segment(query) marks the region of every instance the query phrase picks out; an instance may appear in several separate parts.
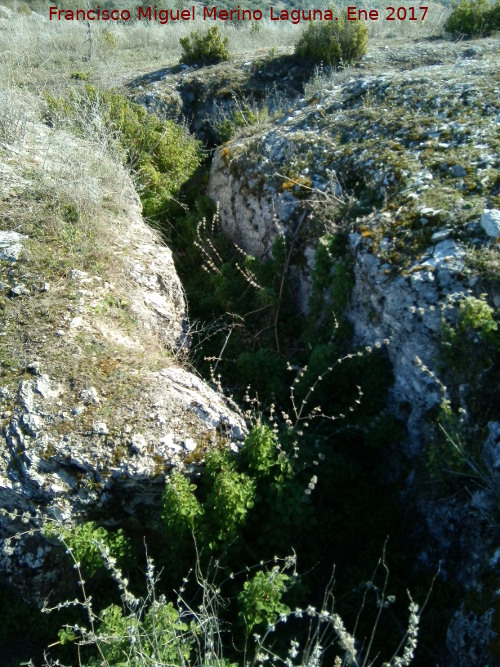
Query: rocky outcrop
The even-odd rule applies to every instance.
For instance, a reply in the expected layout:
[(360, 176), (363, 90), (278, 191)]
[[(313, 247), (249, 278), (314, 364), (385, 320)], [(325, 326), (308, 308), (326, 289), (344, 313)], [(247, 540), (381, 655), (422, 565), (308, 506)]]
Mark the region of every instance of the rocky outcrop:
[[(0, 574), (30, 597), (36, 589), (39, 600), (61, 579), (50, 542), (37, 530), (46, 519), (70, 524), (92, 517), (114, 528), (123, 521), (153, 528), (158, 519), (165, 478), (171, 469), (201, 460), (207, 447), (222, 441), (236, 449), (246, 433), (244, 420), (226, 405), (222, 397), (189, 370), (185, 361), (186, 330), (184, 297), (169, 250), (141, 218), (140, 203), (127, 176), (118, 165), (107, 164), (104, 173), (115, 174), (110, 192), (103, 181), (93, 184), (103, 188), (101, 204), (92, 206), (70, 193), (59, 179), (61, 166), (52, 161), (46, 145), (62, 145), (67, 162), (83, 160), (96, 149), (36, 124), (22, 147), (3, 146), (0, 153), (2, 181), (0, 205), (6, 214), (0, 236), (0, 301), (5, 327), (0, 340), (2, 371), (0, 382), (0, 530), (3, 547), (0, 559)], [(42, 180), (42, 185), (28, 216), (23, 203)], [(27, 163), (34, 165), (27, 175), (22, 166)], [(112, 191), (119, 186), (119, 198), (112, 199)], [(16, 532), (24, 537), (9, 541)]]
[[(497, 133), (500, 109), (493, 81), (498, 65), (498, 39), (490, 39), (471, 47), (447, 43), (416, 45), (401, 51), (402, 70), (395, 55), (384, 73), (361, 71), (315, 80), (282, 118), (219, 147), (212, 166), (209, 193), (218, 201), (221, 227), (242, 250), (265, 259), (277, 237), (285, 235), (292, 246), (291, 265), (297, 308), (306, 314), (313, 286), (312, 278), (316, 248), (324, 235), (341, 233), (347, 238), (354, 283), (347, 312), (358, 344), (371, 347), (386, 339), (395, 380), (390, 393), (389, 409), (404, 421), (409, 436), (397, 446), (413, 467), (405, 489), (430, 537), (419, 559), (434, 566), (441, 559), (446, 577), (463, 587), (465, 601), (449, 628), (450, 665), (498, 664), (491, 648), (498, 633), (498, 596), (484, 593), (492, 581), (498, 586), (498, 562), (491, 522), (496, 515), (500, 487), (497, 468), (494, 411), (475, 411), (472, 426), (469, 409), (482, 391), (492, 391), (480, 386), (480, 373), (467, 382), (451, 372), (444, 361), (442, 342), (445, 326), (454, 327), (468, 298), (481, 299), (493, 313), (500, 302), (498, 275), (493, 267), (498, 260), (497, 229), (499, 202)], [(446, 499), (421, 471), (428, 469), (429, 443), (439, 447), (435, 424), (436, 414), (443, 399), (449, 400), (479, 440), (475, 457), (460, 453), (463, 472), (471, 482), (469, 493)], [(365, 69), (382, 57), (377, 53), (360, 67)], [(461, 447), (451, 432), (451, 448)]]
[(219, 144), (221, 140), (221, 123), (233, 119), (235, 113), (249, 110), (266, 109), (266, 113), (273, 114), (301, 93), (304, 82), (308, 80), (314, 71), (313, 66), (300, 61), (288, 53), (289, 49), (280, 49), (279, 54), (257, 58), (231, 58), (231, 62), (225, 62), (207, 67), (180, 65), (153, 72), (132, 81), (129, 87), (135, 101), (161, 116), (187, 123), (192, 132), (209, 144)]
[[(228, 236), (247, 252), (265, 258), (277, 236), (284, 235), (296, 246), (293, 264), (298, 275), (297, 306), (305, 312), (312, 287), (311, 275), (316, 247), (321, 234), (342, 230), (349, 235), (354, 264), (355, 283), (349, 314), (359, 341), (368, 344), (387, 338), (391, 339), (390, 356), (395, 369), (394, 402), (409, 404), (412, 413), (409, 422), (412, 448), (418, 448), (421, 416), (442, 398), (440, 385), (415, 365), (416, 356), (435, 372), (435, 349), (442, 321), (441, 309), (452, 295), (466, 294), (483, 280), (470, 267), (471, 247), (478, 251), (491, 245), (491, 235), (480, 228), (495, 217), (488, 208), (497, 195), (495, 181), (498, 162), (493, 137), (498, 118), (498, 106), (491, 81), (498, 62), (493, 53), (498, 44), (497, 40), (484, 41), (471, 58), (467, 49), (457, 50), (456, 45), (439, 44), (440, 58), (456, 58), (456, 63), (369, 76), (353, 74), (346, 80), (332, 76), (320, 81), (284, 117), (248, 136), (229, 142), (217, 151), (212, 167), (209, 192), (219, 203), (221, 226)], [(490, 300), (496, 304), (500, 295), (490, 283)]]

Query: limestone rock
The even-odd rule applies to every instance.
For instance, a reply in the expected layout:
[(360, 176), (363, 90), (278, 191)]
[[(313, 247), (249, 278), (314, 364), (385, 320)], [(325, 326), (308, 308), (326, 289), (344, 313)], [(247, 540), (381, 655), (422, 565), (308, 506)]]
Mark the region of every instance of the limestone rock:
[(480, 223), (482, 227), (488, 236), (495, 238), (500, 238), (500, 210), (496, 209), (485, 209), (482, 214)]
[[(467, 250), (475, 231), (467, 226), (474, 215), (457, 198), (457, 208), (440, 205), (448, 195), (448, 161), (443, 157), (441, 171), (429, 170), (427, 155), (441, 156), (444, 132), (449, 138), (446, 147), (453, 146), (460, 156), (466, 129), (470, 134), (466, 144), (473, 149), (483, 135), (468, 114), (469, 103), (461, 100), (479, 96), (476, 86), (478, 65), (488, 79), (498, 64), (490, 49), (493, 42), (484, 49), (484, 61), (463, 60), (459, 73), (451, 62), (462, 54), (446, 45), (440, 70), (446, 77), (436, 93), (435, 68), (424, 64), (418, 68), (418, 86), (414, 88), (415, 72), (394, 71), (374, 76), (361, 71), (343, 79), (325, 76), (309, 96), (298, 97), (288, 113), (270, 125), (257, 128), (217, 149), (211, 170), (209, 193), (219, 203), (220, 225), (228, 237), (247, 252), (265, 260), (277, 238), (284, 235), (294, 247), (289, 267), (298, 309), (306, 314), (311, 293), (315, 251), (322, 234), (342, 230), (341, 209), (355, 202), (361, 211), (356, 220), (350, 222), (350, 248), (354, 263), (354, 287), (350, 300), (349, 316), (359, 342), (368, 345), (388, 338), (391, 342), (388, 351), (395, 373), (395, 384), (391, 393), (392, 407), (398, 413), (398, 405), (410, 405), (408, 452), (416, 455), (426, 437), (425, 414), (443, 400), (441, 385), (433, 378), (442, 322), (441, 309), (447, 306), (449, 295), (466, 295), (468, 288)], [(415, 122), (414, 108), (424, 109), (425, 105), (443, 115), (443, 121), (430, 127), (418, 142), (407, 137), (409, 123)], [(488, 101), (484, 135), (488, 137), (488, 125), (496, 116), (496, 96), (491, 81), (480, 90)], [(493, 146), (482, 144), (477, 163), (483, 165), (483, 157)], [(367, 119), (365, 103), (369, 99), (372, 105)], [(482, 218), (491, 220), (490, 212)]]
[[(346, 250), (354, 281), (347, 312), (357, 343), (368, 346), (388, 340), (387, 353), (395, 376), (387, 408), (404, 421), (408, 436), (395, 445), (394, 453), (413, 468), (407, 483), (407, 496), (412, 498), (429, 544), (420, 561), (435, 565), (442, 559), (445, 575), (462, 587), (465, 596), (476, 587), (496, 551), (490, 526), (498, 504), (498, 429), (490, 422), (490, 435), (476, 464), (485, 476), (471, 485), (470, 496), (436, 501), (414, 472), (427, 466), (428, 446), (435, 436), (435, 416), (443, 399), (452, 395), (462, 402), (467, 391), (449, 372), (451, 385), (446, 388), (440, 378), (443, 368), (442, 342), (444, 324), (456, 324), (460, 302), (471, 294), (487, 293), (488, 304), (497, 304), (490, 274), (472, 269), (471, 254), (476, 251), (496, 253), (490, 239), (500, 237), (498, 210), (487, 208), (489, 197), (498, 194), (490, 169), (500, 167), (493, 139), (498, 113), (498, 95), (492, 82), (498, 66), (498, 39), (481, 45), (481, 58), (463, 58), (462, 49), (440, 44), (439, 64), (428, 62), (433, 47), (418, 45), (391, 55), (391, 64), (413, 57), (412, 71), (383, 68), (377, 76), (361, 67), (343, 78), (332, 76), (315, 82), (286, 113), (267, 126), (243, 133), (217, 150), (211, 169), (209, 193), (218, 202), (221, 228), (232, 241), (247, 252), (265, 260), (277, 238), (284, 236), (294, 247), (290, 265), (297, 310), (307, 314), (317, 247), (325, 234), (343, 233), (349, 240)], [(449, 665), (495, 664), (487, 650), (494, 635), (492, 613), (487, 606), (475, 615), (462, 607), (455, 615), (448, 633)], [(471, 196), (472, 182), (481, 196)], [(478, 218), (488, 237), (480, 233)]]
[(0, 260), (8, 260), (13, 261), (17, 260), (22, 250), (22, 240), (26, 238), (26, 236), (13, 231), (0, 231)]
[(454, 615), (447, 633), (447, 647), (455, 667), (468, 667), (472, 665), (495, 665), (490, 660), (490, 651), (492, 643), (497, 637), (496, 633), (492, 630), (495, 615), (495, 611), (492, 607), (479, 616), (472, 612), (463, 608)]
[[(50, 291), (44, 289), (48, 276), (39, 274), (46, 263), (38, 261), (41, 246), (57, 262), (57, 249), (51, 246), (53, 236), (38, 229), (38, 245), (33, 245), (30, 234), (22, 234), (30, 216), (12, 217), (8, 222), (19, 231), (0, 231), (0, 271), (9, 291), (6, 313), (14, 313), (18, 302), (30, 327), (28, 336), (15, 316), (3, 322), (1, 354), (8, 355), (9, 371), (0, 377), (0, 504), (4, 513), (0, 515), (0, 579), (13, 583), (25, 598), (41, 600), (64, 580), (52, 541), (38, 530), (45, 521), (57, 520), (69, 525), (91, 517), (114, 527), (122, 522), (155, 528), (160, 519), (161, 497), (166, 477), (173, 468), (182, 468), (189, 454), (201, 462), (208, 447), (215, 443), (238, 449), (247, 431), (244, 419), (227, 405), (225, 399), (180, 363), (184, 363), (185, 304), (182, 288), (173, 263), (171, 251), (143, 221), (138, 198), (128, 177), (122, 176), (120, 206), (100, 207), (94, 232), (102, 235), (100, 245), (105, 247), (107, 260), (54, 273)], [(94, 150), (66, 134), (62, 137), (45, 126), (33, 126), (33, 134), (21, 150), (0, 146), (0, 204), (7, 195), (13, 210), (23, 211), (23, 186), (11, 191), (3, 187), (3, 179), (12, 182), (12, 171), (1, 166), (14, 164), (45, 165), (40, 178), (49, 178), (63, 167), (56, 162), (60, 153), (47, 153), (46, 146), (61, 142), (66, 156), (75, 150), (79, 164)], [(25, 286), (14, 299), (13, 289), (17, 285)], [(18, 531), (25, 536), (15, 541), (10, 539)], [(114, 165), (118, 179), (120, 166)]]

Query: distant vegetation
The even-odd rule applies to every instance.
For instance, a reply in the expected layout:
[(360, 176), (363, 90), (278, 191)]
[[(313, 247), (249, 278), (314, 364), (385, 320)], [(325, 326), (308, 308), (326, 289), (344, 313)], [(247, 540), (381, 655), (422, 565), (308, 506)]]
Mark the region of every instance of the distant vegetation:
[(183, 51), (181, 58), (181, 63), (203, 65), (216, 63), (229, 60), (230, 54), (227, 47), (229, 39), (221, 35), (220, 30), (218, 26), (213, 26), (204, 31), (195, 30), (189, 35), (179, 40)]
[(364, 23), (357, 21), (351, 22), (341, 17), (338, 21), (311, 23), (303, 33), (296, 46), (295, 53), (300, 57), (316, 63), (323, 63), (328, 66), (349, 65), (359, 60), (366, 51), (368, 36), (368, 31)]
[(459, 4), (454, 5), (452, 13), (448, 18), (444, 26), (445, 31), (454, 35), (461, 36), (467, 36), (488, 35), (500, 29), (500, 1), (498, 0), (493, 4), (485, 0), (462, 0)]

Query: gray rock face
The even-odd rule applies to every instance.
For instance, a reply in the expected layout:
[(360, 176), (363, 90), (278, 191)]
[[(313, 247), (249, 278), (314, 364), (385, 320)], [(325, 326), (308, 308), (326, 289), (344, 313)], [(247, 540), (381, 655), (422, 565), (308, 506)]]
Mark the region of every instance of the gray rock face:
[(463, 608), (454, 615), (447, 634), (447, 647), (454, 665), (458, 667), (468, 667), (472, 665), (494, 665), (499, 663), (491, 662), (491, 646), (497, 635), (492, 629), (494, 622), (495, 610), (491, 608), (479, 616)]
[[(352, 75), (346, 80), (333, 77), (317, 84), (313, 93), (299, 99), (284, 117), (228, 143), (217, 151), (211, 170), (209, 192), (220, 204), (220, 225), (230, 239), (247, 252), (265, 259), (277, 237), (284, 236), (297, 245), (291, 264), (297, 309), (307, 314), (316, 247), (324, 234), (342, 231), (348, 237), (354, 282), (347, 313), (358, 343), (369, 346), (385, 340), (395, 379), (389, 398), (389, 409), (404, 420), (408, 437), (397, 446), (416, 471), (426, 467), (426, 449), (435, 436), (435, 414), (442, 400), (471, 390), (463, 386), (445, 387), (441, 379), (443, 323), (454, 324), (459, 316), (459, 304), (469, 296), (486, 292), (489, 305), (496, 305), (496, 293), (488, 274), (477, 275), (471, 267), (471, 257), (474, 251), (498, 252), (492, 240), (500, 236), (498, 211), (487, 206), (496, 191), (490, 169), (500, 167), (491, 139), (498, 112), (498, 97), (487, 80), (498, 66), (498, 56), (484, 50), (480, 61), (456, 53), (457, 63), (418, 67), (409, 72)], [(433, 547), (420, 554), (422, 562), (436, 563), (443, 558), (445, 575), (464, 589), (464, 598), (482, 591), (481, 575), (499, 566), (490, 566), (495, 553), (495, 540), (489, 527), (497, 509), (500, 484), (498, 476), (498, 428), (494, 421), (476, 464), (484, 477), (467, 468), (476, 481), (468, 497), (436, 500), (413, 472), (407, 484)], [(448, 633), (449, 665), (497, 664), (488, 652), (494, 635), (492, 610), (486, 605), (476, 614), (465, 605), (455, 614)], [(485, 115), (472, 121), (470, 108), (478, 98), (485, 100)], [(482, 195), (472, 201), (467, 193), (473, 177)], [(357, 211), (346, 223), (343, 217), (351, 206)], [(478, 86), (478, 67), (486, 78)], [(419, 128), (415, 127), (417, 108)]]
[[(184, 369), (171, 367), (147, 376), (149, 390), (135, 409), (147, 412), (142, 420), (129, 409), (130, 418), (124, 420), (120, 428), (115, 417), (112, 428), (102, 421), (91, 422), (88, 432), (81, 431), (82, 423), (90, 418), (96, 403), (88, 401), (77, 412), (69, 410), (72, 400), (69, 389), (43, 375), (22, 382), (16, 396), (4, 395), (14, 407), (9, 414), (3, 413), (4, 425), (0, 438), (0, 495), (3, 509), (8, 512), (27, 513), (40, 521), (45, 517), (72, 523), (85, 518), (89, 511), (112, 525), (127, 517), (128, 521), (140, 521), (149, 516), (152, 528), (158, 516), (165, 477), (172, 468), (182, 466), (186, 454), (198, 449), (201, 458), (206, 447), (224, 436), (228, 445), (238, 448), (246, 432), (244, 420), (229, 409), (221, 398), (199, 379)], [(42, 538), (17, 542), (13, 552), (10, 546), (0, 554), (0, 571), (20, 586), (22, 576), (29, 591), (30, 579), (20, 568), (27, 567), (40, 586), (37, 593), (43, 598), (49, 581), (53, 582), (53, 572), (38, 572), (51, 550)], [(0, 533), (4, 540), (14, 535), (17, 522), (2, 515), (0, 519)], [(121, 508), (118, 515), (109, 511), (110, 506)], [(95, 392), (90, 388), (86, 393), (96, 401)], [(108, 406), (119, 413), (121, 406)]]
[[(137, 195), (132, 193), (127, 224), (122, 226), (122, 235), (117, 239), (126, 277), (129, 281), (130, 309), (143, 324), (145, 332), (161, 338), (167, 347), (173, 350), (178, 348), (186, 326), (184, 295), (180, 281), (175, 269), (171, 251), (160, 239), (158, 235), (145, 224), (140, 214), (140, 203)], [(85, 284), (86, 280), (84, 279), (79, 282)]]
[(483, 453), (483, 458), (488, 470), (492, 471), (493, 474), (500, 477), (500, 422), (490, 422), (488, 425), (489, 434), (484, 444)]
[[(361, 215), (350, 226), (350, 246), (354, 261), (354, 285), (348, 314), (359, 342), (369, 345), (390, 338), (389, 356), (393, 364), (396, 380), (391, 394), (392, 408), (398, 413), (398, 403), (410, 408), (408, 452), (414, 456), (426, 439), (425, 414), (443, 400), (443, 387), (436, 378), (436, 351), (451, 295), (457, 301), (470, 290), (466, 251), (476, 230), (468, 226), (478, 213), (462, 214), (463, 199), (456, 202), (457, 209), (434, 203), (447, 200), (449, 188), (448, 149), (453, 148), (460, 156), (467, 122), (471, 151), (486, 135), (496, 113), (493, 90), (488, 83), (482, 93), (491, 101), (484, 129), (479, 131), (467, 118), (459, 94), (474, 96), (477, 63), (455, 54), (462, 65), (458, 74), (454, 66), (442, 65), (439, 70), (449, 78), (436, 93), (435, 68), (419, 67), (418, 88), (409, 93), (410, 75), (404, 72), (353, 76), (344, 81), (330, 77), (308, 97), (299, 98), (287, 114), (268, 126), (228, 143), (216, 152), (211, 171), (209, 194), (219, 203), (220, 223), (226, 235), (247, 252), (265, 259), (278, 236), (284, 236), (296, 245), (291, 265), (297, 308), (306, 314), (312, 287), (311, 278), (318, 241), (325, 232), (335, 232), (342, 228), (339, 210), (355, 200), (362, 210), (366, 199), (377, 212)], [(427, 105), (442, 114), (443, 122), (428, 129), (417, 143), (407, 138), (415, 107), (422, 109)], [(484, 211), (481, 224), (497, 235), (493, 228), (496, 211)], [(431, 172), (426, 162), (429, 154), (442, 161), (439, 173)], [(498, 65), (495, 57), (480, 66), (486, 77)], [(483, 165), (489, 146), (481, 144), (477, 163)], [(464, 177), (465, 169), (455, 163), (454, 178)], [(447, 95), (453, 102), (446, 113), (442, 111)], [(453, 138), (446, 143), (441, 141), (444, 131)], [(395, 155), (387, 157), (395, 145)], [(474, 243), (489, 243), (474, 239)]]
[(27, 237), (14, 231), (0, 231), (0, 260), (7, 260), (14, 261), (18, 259), (22, 249), (22, 240)]
[[(390, 393), (392, 410), (401, 415), (402, 405), (409, 414), (406, 421), (409, 437), (407, 445), (412, 456), (417, 454), (425, 440), (424, 415), (433, 407), (439, 404), (443, 398), (441, 386), (433, 376), (423, 371), (422, 366), (434, 368), (436, 345), (442, 318), (440, 307), (448, 288), (452, 286), (458, 290), (463, 289), (448, 269), (445, 274), (449, 280), (440, 281), (435, 272), (423, 264), (421, 268), (408, 276), (388, 277), (384, 272), (383, 261), (369, 253), (358, 235), (351, 235), (351, 246), (355, 255), (355, 284), (352, 295), (349, 317), (354, 326), (356, 338), (366, 345), (389, 338), (388, 353), (393, 366), (395, 381)], [(443, 270), (448, 262), (438, 259), (443, 254), (433, 252), (428, 261), (436, 264)], [(447, 282), (444, 291), (441, 282)]]
[[(265, 159), (256, 163), (254, 171), (244, 168), (243, 163), (249, 167), (246, 157), (233, 170), (228, 162), (225, 150), (217, 151), (212, 164), (208, 193), (219, 205), (221, 227), (228, 237), (246, 252), (263, 259), (270, 257), (273, 244), (278, 237), (285, 237), (293, 243), (295, 255), (300, 257), (300, 262), (293, 262), (290, 270), (294, 280), (298, 308), (305, 313), (310, 295), (312, 280), (311, 275), (317, 241), (317, 229), (311, 216), (304, 209), (301, 201), (293, 193), (280, 190), (280, 178), (277, 182), (274, 174), (268, 172), (273, 167), (280, 168), (281, 147), (286, 138), (272, 128), (266, 140), (277, 154), (272, 162)], [(226, 151), (246, 151), (251, 140), (234, 142)], [(278, 142), (277, 146), (273, 145), (274, 141)]]
[[(46, 264), (37, 262), (41, 246), (57, 260), (57, 251), (50, 246), (52, 236), (39, 233), (38, 245), (33, 245), (30, 236), (9, 230), (0, 232), (0, 271), (6, 285), (7, 313), (28, 312), (31, 329), (25, 345), (18, 351), (16, 341), (23, 340), (15, 318), (3, 323), (0, 354), (8, 356), (8, 371), (0, 377), (0, 538), (0, 579), (13, 583), (26, 598), (40, 601), (63, 581), (62, 570), (68, 564), (58, 563), (53, 542), (38, 530), (45, 521), (57, 520), (69, 525), (91, 517), (115, 528), (121, 521), (154, 528), (158, 522), (165, 479), (172, 469), (203, 460), (205, 450), (215, 443), (238, 449), (247, 431), (244, 419), (227, 405), (224, 398), (184, 367), (185, 301), (170, 251), (142, 220), (139, 201), (129, 180), (123, 181), (119, 210), (99, 209), (101, 243), (106, 245), (107, 263), (71, 269), (50, 276), (38, 274)], [(29, 164), (43, 163), (48, 170), (56, 168), (47, 155), (39, 161), (37, 150), (58, 139), (44, 136), (49, 130), (39, 126), (32, 141), (24, 147)], [(3, 161), (13, 163), (9, 149), (0, 149), (0, 175), (12, 182), (12, 169), (2, 169)], [(0, 181), (0, 197), (23, 198), (23, 186), (9, 192)], [(36, 325), (35, 312), (43, 306), (44, 317)], [(26, 218), (11, 221), (21, 232)], [(64, 136), (65, 150), (71, 150), (73, 139)], [(15, 295), (14, 286), (26, 286)], [(10, 540), (18, 532), (22, 537)]]

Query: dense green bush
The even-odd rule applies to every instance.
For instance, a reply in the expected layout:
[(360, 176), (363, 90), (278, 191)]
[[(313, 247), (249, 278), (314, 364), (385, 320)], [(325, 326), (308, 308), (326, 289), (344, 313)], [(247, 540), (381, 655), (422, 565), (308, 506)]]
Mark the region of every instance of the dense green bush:
[(491, 5), (487, 0), (461, 0), (461, 2), (455, 5), (444, 26), (445, 31), (451, 34), (473, 36), (490, 34), (495, 31), (500, 29), (500, 2)]
[[(458, 370), (470, 371), (479, 360), (479, 366), (483, 369), (492, 364), (491, 355), (500, 348), (500, 340), (498, 334), (498, 323), (495, 318), (495, 311), (486, 300), (485, 293), (479, 297), (467, 296), (460, 299), (458, 303), (458, 316), (452, 325), (443, 320), (442, 353), (448, 367)], [(480, 349), (481, 354), (477, 355)]]
[[(170, 554), (174, 558), (188, 546), (187, 541), (192, 540), (192, 534), (196, 536), (199, 554), (223, 550), (240, 539), (242, 530), (247, 522), (249, 511), (254, 507), (260, 487), (263, 483), (270, 495), (274, 484), (282, 484), (294, 476), (288, 458), (281, 456), (276, 437), (269, 428), (259, 423), (252, 430), (246, 440), (240, 457), (236, 457), (227, 449), (211, 449), (207, 454), (203, 477), (198, 488), (182, 472), (172, 474), (167, 483), (163, 498), (163, 518), (168, 544), (176, 546), (175, 553)], [(275, 507), (275, 515), (279, 515), (279, 507)]]
[(282, 602), (282, 596), (290, 586), (291, 576), (284, 574), (277, 566), (270, 571), (259, 571), (243, 585), (243, 589), (237, 597), (241, 607), (240, 616), (244, 621), (248, 634), (255, 627), (262, 623), (269, 625), (274, 624), (279, 616), (290, 612), (289, 607)]
[(186, 64), (200, 64), (198, 65), (212, 64), (229, 60), (230, 54), (227, 48), (228, 41), (227, 37), (223, 38), (218, 27), (214, 26), (209, 28), (206, 32), (195, 30), (188, 36), (180, 39), (180, 43), (183, 51), (180, 62)]
[(168, 202), (178, 191), (181, 186), (193, 173), (200, 163), (200, 153), (199, 144), (179, 125), (171, 121), (163, 121), (154, 114), (148, 113), (144, 107), (130, 102), (124, 96), (114, 93), (99, 91), (88, 84), (86, 91), (91, 103), (94, 99), (100, 103), (105, 123), (116, 132), (127, 153), (127, 160), (136, 173), (140, 188), (144, 214), (150, 217), (155, 217), (163, 211)]
[(440, 353), (441, 361), (440, 373), (447, 387), (471, 388), (466, 391), (460, 390), (460, 394), (452, 392), (451, 396), (454, 411), (459, 407), (465, 408), (468, 418), (478, 433), (480, 427), (486, 428), (487, 422), (495, 418), (500, 392), (500, 336), (498, 332), (498, 315), (494, 308), (487, 303), (487, 295), (483, 294), (478, 297), (470, 295), (451, 300), (449, 307), (456, 316), (448, 319), (443, 319)]
[(368, 36), (367, 27), (359, 21), (349, 21), (341, 16), (338, 21), (310, 23), (296, 45), (295, 54), (301, 58), (317, 63), (323, 63), (329, 66), (347, 65), (358, 61), (366, 51)]
[(88, 83), (81, 92), (73, 92), (67, 97), (63, 98), (47, 95), (45, 119), (50, 124), (61, 123), (71, 125), (71, 129), (85, 136), (91, 135), (93, 141), (106, 127), (104, 140), (117, 143), (124, 153), (124, 159), (133, 171), (141, 198), (144, 214), (148, 217), (155, 218), (164, 213), (180, 188), (199, 166), (201, 158), (200, 144), (181, 126), (169, 120), (163, 120), (140, 105), (130, 102), (125, 96), (109, 91), (103, 91)]

